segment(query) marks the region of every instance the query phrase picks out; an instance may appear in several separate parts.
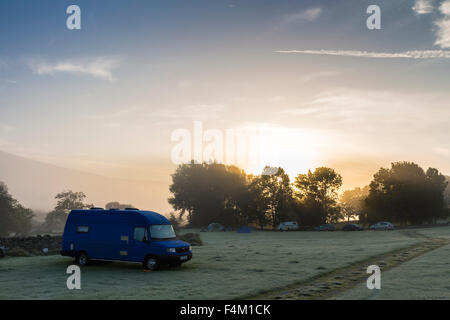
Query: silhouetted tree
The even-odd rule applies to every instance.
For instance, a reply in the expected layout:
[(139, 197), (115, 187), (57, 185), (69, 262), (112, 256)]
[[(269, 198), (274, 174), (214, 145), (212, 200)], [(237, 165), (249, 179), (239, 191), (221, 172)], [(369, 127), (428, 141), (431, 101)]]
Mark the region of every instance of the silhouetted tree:
[(295, 179), (294, 185), (297, 189), (296, 196), (300, 202), (301, 206), (300, 215), (303, 224), (308, 225), (316, 225), (328, 222), (334, 222), (341, 218), (341, 211), (337, 203), (337, 192), (342, 184), (342, 177), (336, 172), (333, 169), (325, 167), (317, 167), (313, 173), (310, 169), (307, 174), (299, 174)]
[(88, 208), (93, 207), (93, 205), (84, 203), (86, 196), (83, 192), (74, 192), (69, 190), (58, 193), (55, 197), (57, 203), (53, 211), (47, 214), (44, 224), (42, 227), (43, 230), (48, 231), (52, 231), (61, 230), (64, 226), (68, 215), (71, 210), (80, 209), (84, 209)]
[(79, 209), (83, 209), (88, 208), (93, 206), (90, 204), (86, 204), (83, 202), (87, 196), (82, 192), (74, 192), (69, 190), (58, 193), (55, 197), (57, 203), (55, 207), (55, 211), (63, 211), (70, 212), (70, 210)]
[(444, 198), (446, 206), (450, 209), (450, 177), (448, 176), (446, 176), (447, 186), (444, 192)]
[(171, 212), (169, 215), (169, 219), (168, 219), (171, 223), (172, 226), (175, 231), (178, 231), (182, 224), (182, 220), (178, 215), (178, 217), (174, 214), (176, 213)]
[[(293, 193), (289, 178), (289, 177), (282, 168), (276, 168), (273, 174), (265, 174), (254, 177), (249, 189), (257, 191), (256, 204), (257, 208), (256, 215), (256, 219), (259, 225), (270, 223), (273, 229), (283, 220), (288, 218), (291, 207)], [(264, 171), (268, 171), (268, 167), (266, 166)]]
[(209, 164), (205, 163), (200, 164), (192, 162), (180, 165), (172, 176), (172, 183), (169, 189), (173, 196), (168, 200), (175, 210), (179, 211), (182, 218), (187, 214), (187, 221), (193, 226), (205, 226), (212, 222), (218, 222), (230, 226), (235, 226), (239, 224), (238, 217), (242, 211), (238, 202), (246, 188), (247, 182), (246, 175), (244, 171), (234, 166), (227, 166), (222, 164), (214, 163)]
[(382, 220), (390, 220), (402, 223), (410, 222), (414, 224), (418, 223), (434, 221), (445, 214), (444, 191), (448, 183), (443, 175), (439, 173), (437, 169), (430, 168), (425, 172), (421, 167), (414, 163), (410, 162), (398, 162), (392, 163), (390, 169), (382, 168), (375, 174), (373, 180), (370, 185), (370, 191), (368, 196), (365, 201), (366, 208), (365, 213), (362, 217), (365, 222), (370, 223)]
[(349, 190), (344, 191), (340, 197), (339, 200), (341, 207), (343, 217), (347, 219), (347, 221), (354, 217), (358, 217), (363, 212), (364, 206), (364, 201), (368, 195), (370, 190), (369, 186), (362, 187), (364, 188), (356, 187), (355, 189)]
[(24, 235), (28, 234), (31, 228), (31, 221), (34, 215), (30, 209), (25, 208), (15, 199), (9, 194), (7, 186), (2, 182), (0, 182), (0, 236), (6, 236), (12, 233), (16, 233)]

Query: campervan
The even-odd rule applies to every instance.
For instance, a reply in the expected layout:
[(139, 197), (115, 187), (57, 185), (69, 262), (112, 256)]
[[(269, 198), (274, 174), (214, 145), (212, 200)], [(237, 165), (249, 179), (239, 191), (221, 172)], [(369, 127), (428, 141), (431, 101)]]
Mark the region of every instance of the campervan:
[(62, 240), (61, 255), (74, 257), (78, 265), (86, 265), (92, 260), (104, 260), (138, 262), (143, 263), (144, 268), (155, 271), (161, 265), (166, 264), (177, 266), (192, 259), (192, 250), (190, 244), (177, 239), (171, 224), (167, 218), (155, 212), (130, 208), (123, 210), (114, 209), (108, 210), (93, 208), (88, 210), (72, 210), (68, 216), (66, 223)]

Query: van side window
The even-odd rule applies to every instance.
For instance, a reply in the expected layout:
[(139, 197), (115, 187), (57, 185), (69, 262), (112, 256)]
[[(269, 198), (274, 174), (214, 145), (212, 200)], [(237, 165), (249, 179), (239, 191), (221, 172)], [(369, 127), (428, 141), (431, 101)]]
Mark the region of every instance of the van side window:
[(140, 241), (142, 242), (148, 240), (147, 232), (146, 228), (135, 228), (134, 231), (134, 240), (136, 241)]
[(88, 233), (89, 231), (89, 226), (77, 226), (77, 230), (76, 228), (77, 233)]

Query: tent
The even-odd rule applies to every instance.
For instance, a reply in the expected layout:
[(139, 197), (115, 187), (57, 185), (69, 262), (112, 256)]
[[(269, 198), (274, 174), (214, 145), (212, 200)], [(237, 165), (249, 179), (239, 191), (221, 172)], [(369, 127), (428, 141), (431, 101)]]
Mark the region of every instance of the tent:
[(252, 229), (246, 226), (244, 226), (240, 227), (237, 231), (239, 233), (251, 233), (252, 231)]
[(209, 232), (220, 231), (225, 231), (225, 227), (219, 223), (212, 223), (208, 225), (208, 230)]

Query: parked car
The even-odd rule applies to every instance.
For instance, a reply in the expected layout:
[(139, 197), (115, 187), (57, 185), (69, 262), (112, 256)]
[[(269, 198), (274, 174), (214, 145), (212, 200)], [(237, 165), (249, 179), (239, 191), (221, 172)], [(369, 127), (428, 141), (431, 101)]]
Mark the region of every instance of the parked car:
[(324, 224), (314, 228), (315, 231), (335, 231), (335, 228), (333, 224)]
[(394, 228), (393, 224), (389, 222), (379, 222), (375, 224), (370, 226), (370, 230), (393, 230)]
[(351, 223), (353, 224), (345, 224), (342, 229), (344, 231), (360, 231), (364, 230), (361, 226)]
[(278, 229), (280, 231), (298, 230), (299, 227), (297, 221), (291, 221), (287, 222), (283, 222), (279, 224)]
[(74, 257), (77, 264), (84, 266), (91, 260), (111, 260), (143, 263), (144, 268), (155, 271), (161, 264), (180, 265), (192, 258), (192, 252), (190, 244), (177, 239), (172, 226), (169, 220), (156, 212), (134, 209), (116, 210), (118, 209), (107, 210), (95, 208), (88, 210), (72, 210), (67, 219), (62, 240), (62, 246), (61, 255)]

